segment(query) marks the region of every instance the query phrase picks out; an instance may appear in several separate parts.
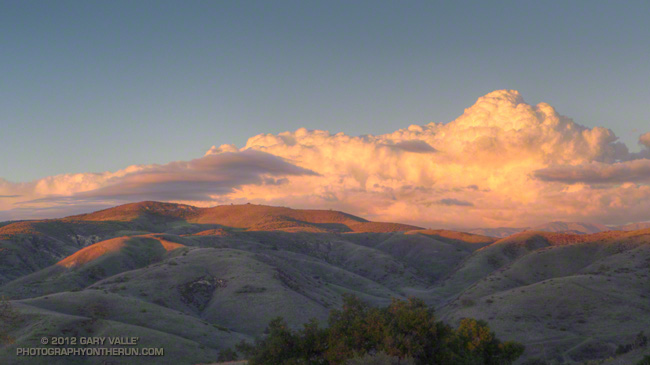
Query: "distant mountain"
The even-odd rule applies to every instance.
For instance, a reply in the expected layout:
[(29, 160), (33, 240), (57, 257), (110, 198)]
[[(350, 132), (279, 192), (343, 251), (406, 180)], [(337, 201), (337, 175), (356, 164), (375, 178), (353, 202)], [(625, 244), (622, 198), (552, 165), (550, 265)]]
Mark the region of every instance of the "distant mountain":
[(604, 225), (600, 224), (595, 224), (579, 222), (569, 222), (555, 221), (544, 224), (527, 229), (533, 231), (556, 232), (562, 232), (580, 234), (589, 234), (601, 232), (610, 230), (610, 228)]
[(504, 238), (509, 236), (526, 230), (528, 227), (521, 228), (505, 227), (499, 227), (495, 228), (481, 228), (471, 229), (464, 232), (480, 235), (487, 236), (491, 237)]
[(606, 231), (614, 229), (601, 224), (597, 224), (578, 222), (568, 222), (556, 221), (532, 227), (514, 228), (510, 227), (488, 228), (481, 228), (468, 230), (465, 232), (493, 237), (504, 238), (520, 232), (529, 231), (557, 232), (560, 233), (589, 234)]
[(635, 223), (624, 225), (612, 227), (610, 228), (616, 230), (629, 231), (633, 231), (646, 229), (650, 228), (650, 222), (643, 222), (639, 223)]

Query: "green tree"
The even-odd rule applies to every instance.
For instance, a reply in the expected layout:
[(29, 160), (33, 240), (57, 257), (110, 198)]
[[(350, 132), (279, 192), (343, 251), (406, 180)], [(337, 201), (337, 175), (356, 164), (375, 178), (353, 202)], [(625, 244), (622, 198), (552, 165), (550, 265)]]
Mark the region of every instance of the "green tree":
[(407, 301), (393, 299), (391, 305), (384, 310), (385, 322), (384, 340), (381, 349), (390, 355), (402, 358), (413, 358), (424, 364), (435, 363), (442, 363), (450, 357), (445, 344), (446, 339), (451, 333), (450, 328), (440, 322), (436, 322), (433, 311), (421, 299), (411, 298)]
[(320, 328), (316, 319), (311, 319), (308, 323), (304, 324), (303, 328), (297, 335), (297, 343), (299, 358), (303, 360), (305, 363), (312, 364), (317, 364), (326, 363), (323, 354), (327, 349), (328, 330)]
[(352, 363), (371, 363), (375, 360), (385, 363), (410, 364), (442, 364), (495, 365), (510, 364), (523, 353), (523, 345), (513, 342), (501, 343), (485, 322), (472, 319), (463, 319), (457, 331), (440, 321), (436, 321), (433, 311), (420, 299), (412, 298), (407, 301), (393, 299), (390, 305), (384, 308), (371, 307), (355, 296), (345, 295), (342, 310), (331, 310), (327, 328), (320, 328), (317, 321), (313, 319), (297, 331), (291, 330), (282, 318), (275, 318), (269, 323), (265, 337), (252, 344), (242, 342), (235, 348), (247, 356), (250, 364), (343, 364), (353, 359)]
[(250, 364), (284, 364), (290, 362), (290, 360), (296, 357), (297, 350), (295, 334), (289, 328), (285, 320), (281, 317), (277, 317), (270, 322), (265, 332), (267, 335), (255, 345), (256, 350), (252, 358), (248, 359)]
[(382, 320), (380, 316), (373, 309), (373, 314), (369, 316), (371, 308), (357, 297), (352, 295), (344, 295), (342, 310), (331, 310), (329, 318), (328, 349), (325, 355), (326, 359), (331, 363), (338, 364), (357, 355), (366, 353), (376, 347), (376, 343), (372, 339), (373, 333), (370, 329), (381, 329), (384, 325), (374, 322)]
[(480, 364), (491, 365), (510, 364), (522, 354), (524, 350), (524, 346), (518, 343), (512, 342), (501, 343), (490, 329), (485, 321), (466, 318), (460, 321), (462, 322), (456, 332), (456, 339), (457, 353), (462, 357), (456, 363), (471, 364)]

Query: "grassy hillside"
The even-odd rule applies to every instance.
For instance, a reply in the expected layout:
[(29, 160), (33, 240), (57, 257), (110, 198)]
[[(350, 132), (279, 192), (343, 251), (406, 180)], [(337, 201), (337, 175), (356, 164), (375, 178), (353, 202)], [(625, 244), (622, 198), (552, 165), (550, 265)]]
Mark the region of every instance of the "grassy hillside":
[(394, 232), (411, 230), (417, 227), (393, 223), (369, 222), (361, 218), (337, 211), (313, 210), (295, 210), (290, 208), (253, 205), (232, 205), (209, 208), (198, 208), (181, 204), (150, 202), (142, 202), (119, 206), (92, 213), (73, 216), (61, 219), (14, 222), (0, 227), (0, 284), (5, 283), (49, 266), (85, 247), (103, 240), (124, 236), (143, 235), (151, 233), (167, 233), (177, 235), (190, 235), (216, 229), (227, 231), (238, 230), (261, 231), (314, 232)]
[[(166, 363), (188, 364), (216, 362), (219, 352), (242, 340), (261, 336), (270, 319), (282, 315), (294, 329), (314, 317), (323, 324), (331, 309), (340, 307), (343, 293), (351, 293), (376, 306), (389, 304), (392, 297), (418, 296), (437, 309), (437, 316), (455, 326), (464, 316), (487, 320), (500, 339), (521, 341), (528, 347), (521, 360), (536, 357), (563, 364), (605, 359), (637, 361), (644, 353), (637, 350), (616, 358), (616, 346), (629, 343), (640, 330), (650, 331), (650, 230), (600, 232), (593, 235), (527, 231), (503, 239), (443, 230), (425, 230), (399, 224), (371, 222), (340, 212), (246, 205), (205, 208), (150, 202), (143, 202), (58, 220), (14, 222), (0, 227), (0, 295), (10, 298), (19, 319), (7, 325), (8, 334), (17, 341), (0, 347), (0, 363), (16, 363), (16, 347), (37, 347), (42, 335), (87, 336), (118, 336), (126, 334), (142, 338), (141, 346), (165, 348), (164, 362), (159, 358), (126, 358), (127, 363)], [(78, 363), (99, 364), (116, 358), (92, 357), (74, 360)], [(30, 363), (70, 363), (58, 358), (32, 358)]]
[(650, 274), (650, 230), (625, 233), (604, 233), (588, 236), (581, 235), (560, 237), (542, 233), (521, 235), (500, 241), (475, 253), (444, 283), (455, 285), (453, 293), (448, 292), (450, 301), (438, 311), (444, 318), (453, 322), (465, 317), (485, 319), (500, 333), (507, 337), (517, 338), (527, 344), (527, 355), (553, 359), (560, 363), (579, 363), (590, 360), (603, 359), (613, 356), (618, 345), (631, 341), (638, 332), (650, 328), (650, 288), (647, 284)]

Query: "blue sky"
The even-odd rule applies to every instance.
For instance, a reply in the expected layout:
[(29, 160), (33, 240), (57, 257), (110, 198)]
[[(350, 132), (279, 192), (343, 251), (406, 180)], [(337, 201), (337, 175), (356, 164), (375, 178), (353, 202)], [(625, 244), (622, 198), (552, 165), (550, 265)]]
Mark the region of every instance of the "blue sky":
[(639, 150), (636, 142), (640, 134), (648, 132), (650, 91), (650, 27), (647, 23), (649, 1), (475, 1), (223, 1), (1, 1), (0, 6), (0, 124), (0, 178), (19, 183), (63, 173), (114, 171), (133, 164), (163, 163), (200, 157), (213, 145), (232, 143), (242, 148), (248, 138), (261, 133), (276, 133), (300, 128), (321, 129), (353, 135), (388, 133), (410, 125), (453, 121), (479, 97), (497, 89), (517, 89), (529, 104), (546, 102), (581, 125), (610, 127), (632, 150)]

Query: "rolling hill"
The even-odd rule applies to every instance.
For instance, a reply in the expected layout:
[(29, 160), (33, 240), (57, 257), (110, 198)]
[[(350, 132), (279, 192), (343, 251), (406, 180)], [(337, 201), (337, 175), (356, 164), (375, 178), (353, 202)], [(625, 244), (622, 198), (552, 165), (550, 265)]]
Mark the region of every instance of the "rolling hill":
[(343, 232), (393, 232), (413, 230), (420, 227), (391, 223), (371, 222), (342, 212), (323, 210), (298, 210), (282, 207), (261, 206), (252, 204), (220, 206), (209, 208), (198, 208), (180, 204), (152, 202), (149, 201), (124, 205), (95, 212), (58, 219), (15, 222), (0, 227), (0, 284), (47, 267), (91, 244), (107, 239), (135, 235), (145, 235), (151, 233), (165, 233), (179, 235), (193, 234), (212, 229), (259, 231), (316, 232), (328, 233)]
[(483, 235), (492, 237), (503, 238), (510, 236), (514, 234), (526, 231), (536, 231), (577, 234), (589, 234), (607, 231), (610, 230), (633, 230), (636, 226), (639, 229), (646, 228), (650, 228), (650, 224), (646, 227), (641, 224), (637, 224), (637, 226), (631, 225), (627, 229), (623, 229), (624, 226), (618, 227), (609, 227), (601, 224), (597, 224), (580, 222), (572, 222), (554, 221), (532, 227), (515, 228), (509, 227), (487, 228), (479, 228), (467, 230), (468, 233)]
[[(528, 347), (522, 359), (541, 358), (558, 363), (582, 363), (586, 361), (633, 361), (642, 356), (642, 351), (615, 358), (617, 345), (629, 343), (639, 331), (650, 328), (650, 290), (647, 285), (650, 270), (650, 230), (608, 231), (586, 234), (528, 231), (500, 238), (443, 230), (428, 230), (402, 224), (373, 222), (341, 212), (322, 210), (302, 210), (246, 204), (203, 208), (168, 203), (142, 202), (60, 219), (16, 222), (0, 226), (0, 294), (9, 298), (18, 315), (7, 332), (17, 342), (0, 347), (0, 363), (70, 363), (67, 357), (15, 358), (16, 347), (38, 347), (41, 336), (138, 336), (142, 347), (165, 347), (165, 359), (140, 357), (120, 358), (120, 363), (164, 363), (187, 364), (214, 362), (220, 352), (240, 341), (261, 336), (269, 320), (282, 315), (293, 328), (314, 317), (324, 325), (329, 311), (341, 305), (343, 293), (351, 293), (374, 305), (385, 305), (394, 297), (418, 296), (436, 308), (437, 315), (454, 326), (464, 317), (484, 318), (503, 340), (518, 340)], [(99, 364), (116, 360), (102, 356), (73, 359), (79, 364)], [(550, 228), (574, 232), (590, 227), (554, 223)]]

